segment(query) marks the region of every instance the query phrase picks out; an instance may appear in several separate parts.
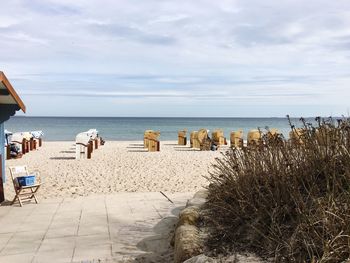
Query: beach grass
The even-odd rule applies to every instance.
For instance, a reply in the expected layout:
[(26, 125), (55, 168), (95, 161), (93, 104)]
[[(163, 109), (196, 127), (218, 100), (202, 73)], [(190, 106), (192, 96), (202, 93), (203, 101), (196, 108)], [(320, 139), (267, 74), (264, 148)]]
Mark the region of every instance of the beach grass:
[(233, 149), (217, 159), (214, 170), (209, 178), (210, 183), (205, 222), (212, 229), (207, 245), (215, 252), (242, 251), (247, 251), (256, 253), (275, 262), (342, 262), (348, 259), (350, 255), (350, 151), (350, 123), (348, 119), (337, 120), (331, 119), (323, 120), (316, 118), (318, 125), (314, 126), (303, 121), (303, 131), (300, 136), (300, 140), (292, 142), (285, 142), (281, 136), (263, 136), (260, 146), (243, 149)]

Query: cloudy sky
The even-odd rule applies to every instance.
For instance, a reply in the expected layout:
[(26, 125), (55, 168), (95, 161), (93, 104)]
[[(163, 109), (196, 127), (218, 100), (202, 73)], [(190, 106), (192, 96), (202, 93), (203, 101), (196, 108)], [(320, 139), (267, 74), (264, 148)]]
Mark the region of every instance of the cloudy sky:
[(29, 115), (42, 116), (248, 116), (277, 116), (350, 115), (350, 2), (346, 0), (280, 0), (198, 0), (194, 1), (182, 0), (171, 1), (165, 0), (92, 0), (88, 1), (72, 0), (13, 0), (1, 2), (0, 27), (0, 55), (1, 67), (26, 104)]

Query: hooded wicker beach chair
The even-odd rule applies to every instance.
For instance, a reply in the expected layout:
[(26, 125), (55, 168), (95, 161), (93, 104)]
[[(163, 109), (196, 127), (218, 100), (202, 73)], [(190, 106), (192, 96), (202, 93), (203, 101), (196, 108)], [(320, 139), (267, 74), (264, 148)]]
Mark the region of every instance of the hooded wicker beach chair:
[(208, 135), (208, 130), (204, 129), (200, 129), (197, 134), (197, 138), (195, 138), (195, 142), (197, 140), (199, 144), (199, 149), (202, 151), (206, 151), (211, 150), (212, 141), (211, 140)]
[(91, 138), (91, 140), (94, 146), (93, 148), (98, 149), (99, 145), (101, 145), (101, 137), (99, 137), (99, 132), (95, 129), (89, 129), (87, 132), (88, 136), (89, 134)]
[(268, 134), (270, 134), (272, 136), (280, 135), (281, 134), (279, 130), (275, 128), (271, 128), (268, 130)]
[(296, 144), (303, 144), (303, 137), (304, 129), (300, 128), (297, 128), (293, 129), (293, 130), (289, 132), (289, 139), (291, 143)]
[(187, 138), (186, 133), (187, 135), (187, 130), (181, 130), (183, 131), (178, 131), (178, 145), (187, 145)]
[(148, 151), (151, 152), (161, 151), (160, 150), (160, 143), (159, 139), (160, 133), (159, 131), (152, 131), (148, 130), (147, 134), (145, 137), (145, 139)]
[(266, 141), (265, 139), (265, 143), (271, 143), (275, 144), (277, 143), (282, 144), (286, 143), (286, 141), (282, 135), (282, 134), (279, 130), (275, 128), (270, 128), (272, 129), (268, 129), (266, 135), (268, 140)]
[(247, 139), (247, 145), (248, 147), (253, 146), (257, 146), (261, 144), (261, 132), (258, 130), (251, 130), (248, 132)]
[(11, 143), (15, 144), (19, 149), (19, 151), (23, 154), (27, 154), (25, 153), (29, 152), (29, 143), (28, 143), (26, 138), (22, 132), (17, 132), (12, 134)]
[(190, 147), (193, 148), (199, 148), (199, 143), (195, 143), (195, 138), (197, 138), (197, 136), (198, 132), (196, 131), (192, 131), (190, 134)]
[(146, 130), (144, 133), (144, 148), (148, 148), (148, 144), (149, 140), (147, 139), (149, 139), (149, 135), (155, 131), (152, 130)]
[(270, 128), (272, 129), (268, 129), (267, 133), (267, 137), (268, 135), (270, 139), (276, 138), (281, 135), (281, 133), (278, 129), (274, 128)]
[(5, 153), (6, 159), (10, 159), (11, 157), (11, 143), (12, 135), (13, 133), (5, 129), (4, 133), (5, 135), (5, 145), (6, 149)]
[(93, 149), (92, 141), (91, 136), (92, 135), (87, 132), (84, 132), (77, 134), (75, 142), (76, 142), (76, 159), (91, 159), (91, 156)]
[(34, 200), (38, 204), (38, 200), (36, 194), (39, 189), (41, 185), (39, 174), (38, 172), (34, 173), (29, 173), (27, 167), (28, 166), (16, 166), (14, 167), (9, 167), (10, 173), (14, 188), (15, 192), (15, 196), (11, 204), (14, 204), (17, 200), (22, 207), (24, 201), (29, 201)]
[(159, 139), (160, 133), (159, 131), (147, 130), (144, 133), (144, 147), (148, 149), (148, 151), (152, 152), (156, 151), (160, 151), (160, 144)]
[(226, 145), (227, 145), (227, 142), (225, 136), (224, 138), (224, 134), (223, 130), (219, 129), (212, 131), (212, 138), (213, 144), (214, 142), (217, 146)]
[(232, 148), (243, 148), (244, 144), (243, 135), (243, 130), (237, 130), (239, 131), (235, 131), (231, 132), (230, 137), (230, 143)]
[(35, 149), (42, 146), (42, 138), (44, 134), (42, 130), (41, 132), (40, 130), (38, 131), (32, 131), (30, 132), (32, 136), (33, 140), (33, 146), (31, 146)]
[(22, 132), (22, 135), (25, 140), (26, 144), (26, 151), (27, 153), (32, 150), (33, 150), (33, 137), (31, 133), (29, 132)]

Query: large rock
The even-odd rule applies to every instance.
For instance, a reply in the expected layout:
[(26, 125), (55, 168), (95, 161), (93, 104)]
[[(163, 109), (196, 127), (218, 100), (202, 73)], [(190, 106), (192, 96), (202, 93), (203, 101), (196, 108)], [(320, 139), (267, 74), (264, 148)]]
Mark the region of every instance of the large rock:
[(199, 255), (202, 251), (202, 247), (203, 247), (200, 241), (198, 228), (194, 225), (184, 224), (185, 225), (181, 225), (176, 229), (175, 233), (174, 262), (177, 263), (181, 263), (190, 258), (194, 256)]
[(204, 205), (206, 201), (206, 199), (205, 198), (195, 197), (189, 200), (188, 201), (186, 205), (187, 207), (192, 206), (200, 207)]
[(218, 261), (212, 258), (206, 256), (202, 254), (197, 256), (196, 256), (189, 259), (183, 262), (186, 263), (214, 263), (218, 262)]
[(206, 199), (208, 196), (208, 190), (204, 189), (203, 189), (201, 190), (200, 190), (194, 194), (194, 198), (201, 198)]
[(171, 243), (174, 244), (174, 263), (181, 263), (190, 258), (198, 255), (202, 252), (203, 248), (203, 243), (200, 235), (199, 228), (197, 227), (200, 216), (200, 208), (205, 202), (206, 193), (203, 191), (199, 191), (194, 198), (188, 201), (185, 209), (179, 213), (179, 220), (177, 224), (173, 239), (172, 239)]
[(258, 257), (253, 254), (247, 253), (249, 254), (239, 254), (233, 255), (227, 258), (224, 262), (227, 263), (231, 262), (246, 263), (260, 263), (273, 262), (273, 259), (270, 260), (272, 261), (267, 260), (265, 261), (262, 259)]
[(191, 206), (186, 208), (180, 212), (179, 217), (178, 226), (186, 224), (192, 225), (196, 225), (200, 216), (200, 210), (198, 207), (194, 206)]
[(205, 256), (206, 255), (200, 254), (202, 255), (195, 256), (183, 262), (186, 263), (235, 263), (262, 263), (273, 262), (272, 260), (270, 261), (264, 261), (261, 259), (251, 254), (244, 255), (240, 254), (234, 254), (234, 255), (217, 258), (213, 258)]

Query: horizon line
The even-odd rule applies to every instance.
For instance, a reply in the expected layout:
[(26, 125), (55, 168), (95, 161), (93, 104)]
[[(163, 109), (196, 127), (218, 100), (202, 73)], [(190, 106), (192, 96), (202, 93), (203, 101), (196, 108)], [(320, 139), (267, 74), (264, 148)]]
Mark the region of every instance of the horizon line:
[[(204, 116), (206, 117), (200, 116), (185, 116), (187, 117), (181, 116), (63, 116), (55, 115), (51, 116), (29, 115), (16, 115), (11, 117), (12, 118), (44, 118), (189, 118), (187, 119), (194, 118), (228, 118), (226, 119), (233, 118), (270, 118), (287, 119), (287, 115), (285, 116)], [(325, 118), (342, 118), (345, 116), (308, 116), (304, 117), (300, 116), (288, 116), (293, 119), (298, 118), (314, 118), (318, 117)]]

